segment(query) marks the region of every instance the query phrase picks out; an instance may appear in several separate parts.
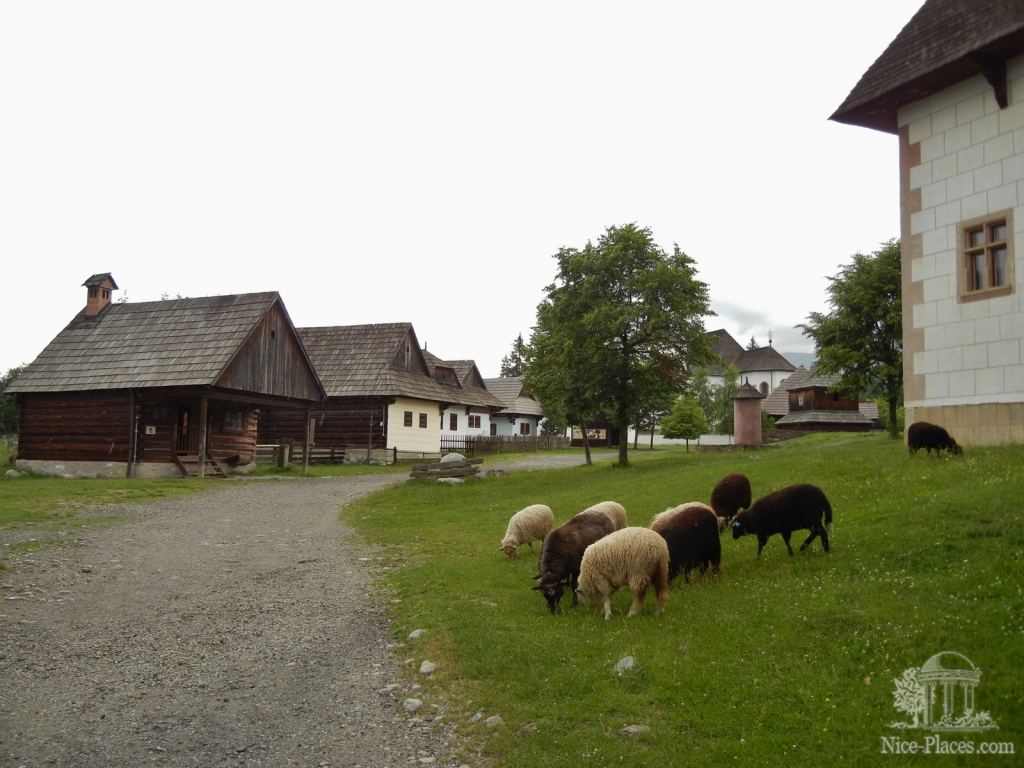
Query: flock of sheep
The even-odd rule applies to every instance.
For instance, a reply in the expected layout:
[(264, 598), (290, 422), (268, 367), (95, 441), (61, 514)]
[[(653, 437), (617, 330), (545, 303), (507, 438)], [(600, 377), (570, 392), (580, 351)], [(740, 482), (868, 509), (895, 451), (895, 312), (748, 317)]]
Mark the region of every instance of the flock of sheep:
[[(719, 574), (721, 557), (720, 535), (730, 526), (734, 539), (750, 534), (758, 538), (758, 558), (771, 535), (780, 534), (791, 557), (794, 553), (789, 540), (794, 530), (809, 530), (801, 552), (819, 537), (825, 552), (830, 553), (829, 537), (832, 529), (832, 508), (822, 489), (810, 484), (792, 485), (751, 502), (751, 488), (747, 476), (729, 473), (713, 489), (709, 506), (699, 502), (688, 502), (658, 514), (647, 528), (628, 526), (625, 508), (615, 501), (605, 501), (590, 507), (556, 528), (551, 508), (542, 504), (532, 505), (512, 515), (500, 547), (509, 558), (514, 558), (520, 545), (543, 541), (534, 590), (542, 591), (551, 613), (558, 613), (565, 588), (570, 587), (574, 607), (581, 597), (589, 607), (602, 600), (606, 620), (611, 618), (611, 595), (625, 585), (635, 594), (628, 616), (639, 614), (649, 586), (655, 589), (659, 615), (668, 600), (668, 583), (681, 572), (688, 583), (691, 570)], [(911, 455), (921, 450), (962, 454), (962, 449), (943, 427), (918, 421), (908, 428), (907, 441)]]
[(606, 620), (611, 618), (611, 596), (619, 587), (628, 586), (635, 595), (628, 616), (639, 614), (648, 588), (654, 586), (659, 615), (668, 600), (668, 583), (681, 572), (688, 583), (690, 571), (719, 573), (721, 557), (720, 535), (730, 526), (734, 539), (749, 534), (758, 536), (758, 558), (770, 535), (780, 533), (791, 556), (790, 536), (795, 529), (811, 531), (800, 549), (804, 549), (818, 536), (827, 554), (832, 523), (832, 507), (820, 488), (807, 484), (793, 485), (766, 496), (751, 504), (750, 482), (743, 474), (728, 474), (713, 488), (710, 506), (700, 502), (685, 503), (658, 514), (648, 528), (628, 526), (626, 512), (621, 504), (609, 500), (593, 505), (556, 528), (551, 508), (540, 503), (529, 506), (512, 515), (499, 549), (512, 559), (520, 546), (542, 541), (536, 589), (544, 594), (551, 614), (560, 612), (560, 603), (566, 587), (572, 590), (572, 603), (575, 607), (580, 597), (589, 607), (602, 600)]

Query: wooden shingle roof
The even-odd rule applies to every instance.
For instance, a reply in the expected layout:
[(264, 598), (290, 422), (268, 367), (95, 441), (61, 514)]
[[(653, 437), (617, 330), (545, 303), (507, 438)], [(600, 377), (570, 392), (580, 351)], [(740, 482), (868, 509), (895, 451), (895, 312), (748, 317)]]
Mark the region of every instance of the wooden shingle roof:
[(897, 110), (902, 106), (921, 99), (959, 82), (980, 74), (986, 62), (1003, 61), (1024, 51), (1024, 4), (1018, 0), (927, 0), (863, 76), (830, 119), (892, 133), (897, 132)]
[(9, 393), (54, 392), (182, 386), (213, 386), (259, 321), (281, 297), (275, 292), (267, 292), (148, 302), (109, 304), (98, 316), (90, 318), (81, 313), (74, 318), (7, 389)]
[(486, 407), (495, 410), (503, 408), (505, 404), (484, 387), (470, 382), (477, 382), (482, 386), (483, 380), (479, 377), (474, 360), (443, 360), (427, 350), (422, 351), (432, 375), (439, 366), (451, 369), (455, 374), (459, 382), (459, 387), (454, 389), (452, 396), (455, 402), (465, 405)]
[(543, 410), (541, 404), (523, 388), (523, 377), (485, 378), (486, 389), (506, 406), (499, 413), (514, 415), (543, 416)]
[(441, 402), (453, 402), (452, 389), (439, 384), (432, 378), (410, 322), (300, 328), (298, 332), (329, 397), (346, 397), (401, 396)]
[(734, 363), (740, 372), (765, 371), (796, 371), (795, 367), (771, 346), (748, 350), (743, 350)]
[[(839, 376), (829, 375), (815, 375), (801, 365), (793, 374), (782, 381), (777, 388), (764, 399), (761, 404), (762, 411), (777, 417), (783, 417), (789, 415), (789, 391), (817, 387), (827, 388), (832, 386), (839, 380)], [(859, 413), (870, 420), (878, 421), (879, 415), (877, 403), (871, 400), (857, 402)]]

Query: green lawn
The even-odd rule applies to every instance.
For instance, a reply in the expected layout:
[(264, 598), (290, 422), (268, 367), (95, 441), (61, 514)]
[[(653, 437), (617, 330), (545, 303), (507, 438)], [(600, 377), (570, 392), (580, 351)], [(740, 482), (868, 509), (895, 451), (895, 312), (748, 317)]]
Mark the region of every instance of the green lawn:
[[(722, 454), (645, 452), (626, 470), (610, 464), (478, 479), (456, 486), (412, 481), (349, 505), (343, 516), (380, 547), (387, 566), (380, 583), (394, 603), (395, 637), (406, 642), (401, 655), (439, 664), (419, 695), (460, 723), (471, 752), (479, 749), (503, 766), (639, 765), (684, 766), (876, 764), (911, 765), (923, 757), (881, 755), (882, 736), (924, 741), (925, 731), (894, 731), (889, 724), (909, 718), (892, 707), (893, 678), (941, 651), (959, 651), (973, 660), (983, 673), (976, 701), (1000, 726), (984, 734), (945, 734), (944, 740), (1009, 741), (1023, 751), (1024, 549), (1024, 448), (969, 449), (959, 458), (909, 457), (901, 443), (876, 434), (811, 437), (758, 451)], [(722, 577), (716, 582), (673, 585), (666, 614), (655, 617), (651, 593), (642, 616), (627, 620), (629, 590), (617, 593), (611, 622), (581, 607), (550, 617), (541, 594), (530, 590), (537, 560), (526, 549), (512, 562), (497, 550), (509, 515), (529, 503), (548, 503), (560, 522), (594, 502), (610, 498), (624, 503), (633, 525), (646, 525), (658, 511), (688, 500), (707, 501), (715, 481), (732, 470), (748, 474), (756, 497), (794, 482), (812, 482), (824, 488), (836, 512), (832, 557), (825, 556), (818, 542), (790, 560), (780, 537), (772, 537), (760, 561), (755, 560), (756, 538), (723, 539)], [(618, 678), (612, 667), (625, 654), (636, 657), (639, 671)], [(477, 710), (505, 719), (497, 729), (466, 721)], [(618, 730), (632, 723), (651, 727), (641, 736), (624, 740)], [(975, 764), (968, 758), (932, 757), (926, 764)], [(428, 630), (420, 640), (404, 641), (414, 627)], [(1009, 764), (1013, 758), (993, 756), (990, 764)]]

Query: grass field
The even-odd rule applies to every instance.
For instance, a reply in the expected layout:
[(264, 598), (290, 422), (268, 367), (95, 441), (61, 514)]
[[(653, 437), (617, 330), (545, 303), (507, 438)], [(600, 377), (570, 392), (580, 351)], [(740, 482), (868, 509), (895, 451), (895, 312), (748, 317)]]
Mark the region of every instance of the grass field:
[[(882, 755), (882, 736), (924, 742), (926, 731), (891, 728), (909, 717), (893, 707), (894, 678), (943, 650), (964, 653), (982, 670), (976, 708), (990, 712), (1000, 730), (942, 736), (943, 741), (1010, 742), (1024, 751), (1024, 641), (1024, 449), (968, 449), (962, 458), (909, 457), (900, 442), (874, 435), (813, 436), (751, 453), (701, 454), (676, 451), (637, 453), (633, 467), (596, 466), (477, 479), (456, 487), (416, 481), (376, 494), (348, 507), (343, 516), (382, 549), (385, 600), (394, 599), (395, 637), (405, 642), (400, 655), (439, 664), (419, 696), (460, 723), (470, 754), (478, 751), (502, 766), (648, 765), (695, 766), (829, 765), (975, 764), (979, 758)], [(756, 497), (794, 482), (812, 482), (824, 488), (836, 512), (832, 556), (824, 556), (819, 543), (790, 559), (779, 536), (771, 539), (760, 561), (755, 560), (756, 538), (723, 539), (722, 577), (717, 581), (673, 584), (666, 614), (656, 618), (651, 594), (641, 616), (627, 620), (629, 590), (617, 593), (611, 622), (581, 606), (550, 617), (541, 594), (530, 589), (537, 560), (525, 549), (511, 562), (497, 548), (510, 514), (529, 503), (548, 503), (560, 522), (598, 500), (623, 502), (634, 525), (645, 525), (664, 508), (689, 500), (707, 501), (715, 481), (732, 470), (748, 475)], [(505, 723), (493, 729), (467, 720), (477, 711), (501, 715)], [(639, 671), (618, 677), (612, 667), (625, 655), (635, 656)], [(619, 735), (621, 727), (636, 724), (651, 729), (631, 739)], [(1010, 765), (1017, 758), (990, 756), (985, 764)], [(404, 640), (414, 627), (427, 630), (419, 640)]]

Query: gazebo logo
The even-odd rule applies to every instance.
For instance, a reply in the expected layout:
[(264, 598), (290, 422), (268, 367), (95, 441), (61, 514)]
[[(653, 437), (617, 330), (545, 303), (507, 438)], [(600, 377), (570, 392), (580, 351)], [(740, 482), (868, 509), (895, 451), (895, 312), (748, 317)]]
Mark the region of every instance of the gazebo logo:
[(998, 725), (987, 711), (980, 711), (976, 709), (975, 690), (980, 683), (981, 671), (965, 656), (956, 652), (946, 651), (932, 656), (919, 668), (912, 667), (905, 670), (901, 676), (895, 679), (893, 694), (895, 708), (912, 718), (912, 722), (892, 722), (891, 727), (899, 729), (923, 729), (939, 732), (976, 732), (997, 729)]

